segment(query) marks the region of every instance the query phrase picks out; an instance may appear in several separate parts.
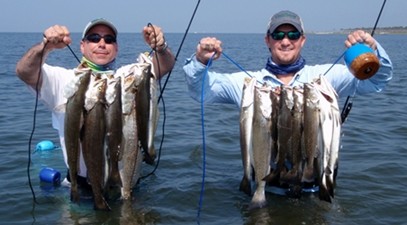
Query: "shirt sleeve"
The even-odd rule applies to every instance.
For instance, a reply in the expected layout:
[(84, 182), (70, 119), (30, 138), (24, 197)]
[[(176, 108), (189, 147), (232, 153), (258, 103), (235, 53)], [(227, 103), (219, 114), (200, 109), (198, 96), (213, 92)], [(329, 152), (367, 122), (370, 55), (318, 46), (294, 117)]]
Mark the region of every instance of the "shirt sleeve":
[[(64, 104), (66, 103), (66, 99), (64, 96), (64, 88), (67, 83), (72, 79), (74, 75), (73, 70), (70, 70), (60, 67), (51, 66), (47, 64), (44, 64), (41, 69), (42, 82), (39, 94), (39, 98), (50, 110), (55, 111), (59, 111), (64, 109)], [(36, 93), (32, 87), (28, 86), (31, 92)]]
[(243, 85), (243, 80), (245, 75), (241, 72), (233, 73), (219, 73), (207, 70), (205, 65), (201, 64), (196, 58), (193, 54), (192, 57), (187, 59), (185, 64), (183, 67), (185, 74), (186, 81), (188, 88), (189, 95), (196, 101), (201, 102), (202, 100), (202, 96), (204, 96), (203, 101), (207, 103), (221, 103), (234, 104), (238, 106), (240, 105), (241, 98)]

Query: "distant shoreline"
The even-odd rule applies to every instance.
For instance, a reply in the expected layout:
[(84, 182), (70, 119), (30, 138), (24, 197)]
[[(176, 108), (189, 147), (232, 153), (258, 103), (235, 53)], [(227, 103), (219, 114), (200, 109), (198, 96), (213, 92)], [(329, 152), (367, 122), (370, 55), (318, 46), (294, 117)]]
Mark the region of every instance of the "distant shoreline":
[[(375, 34), (407, 34), (407, 27), (399, 26), (395, 26), (397, 27), (377, 27), (375, 31)], [(307, 33), (314, 34), (348, 34), (353, 31), (359, 29), (364, 30), (368, 32), (370, 32), (374, 29), (371, 27), (362, 27), (358, 28), (351, 28), (341, 29), (338, 31), (325, 31), (309, 32)]]
[[(360, 27), (358, 28), (346, 28), (337, 30), (327, 31), (311, 31), (305, 30), (306, 35), (307, 34), (317, 34), (321, 35), (328, 34), (348, 34), (353, 31), (360, 29), (370, 33), (371, 32), (373, 28), (371, 27)], [(377, 27), (375, 31), (375, 34), (407, 34), (407, 26), (396, 26), (392, 27)], [(190, 31), (190, 34), (262, 34), (262, 32), (258, 33), (251, 33), (229, 32), (202, 32)], [(40, 32), (31, 32), (33, 31), (25, 32), (18, 32), (0, 31), (0, 33), (42, 33)], [(130, 32), (122, 31), (121, 34), (127, 34), (140, 33), (138, 32)], [(184, 34), (181, 32), (166, 32), (169, 34)], [(75, 33), (81, 34), (81, 32), (71, 32), (71, 34), (77, 34)]]

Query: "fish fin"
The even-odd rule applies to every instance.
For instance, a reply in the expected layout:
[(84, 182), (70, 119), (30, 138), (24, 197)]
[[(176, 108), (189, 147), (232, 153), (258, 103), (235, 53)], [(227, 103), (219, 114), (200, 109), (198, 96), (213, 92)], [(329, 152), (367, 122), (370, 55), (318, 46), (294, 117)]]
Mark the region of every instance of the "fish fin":
[(267, 184), (271, 184), (277, 181), (278, 181), (279, 176), (279, 172), (276, 170), (271, 171), (267, 176), (266, 176), (261, 180), (266, 181)]

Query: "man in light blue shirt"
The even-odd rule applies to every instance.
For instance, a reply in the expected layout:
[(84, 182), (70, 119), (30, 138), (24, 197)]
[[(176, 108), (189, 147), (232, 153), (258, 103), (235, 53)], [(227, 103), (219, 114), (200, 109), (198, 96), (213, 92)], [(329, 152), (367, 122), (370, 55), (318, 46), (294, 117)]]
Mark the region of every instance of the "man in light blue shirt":
[(345, 41), (345, 46), (348, 48), (360, 43), (365, 44), (373, 50), (373, 54), (378, 57), (378, 63), (380, 66), (375, 74), (369, 78), (360, 80), (353, 75), (345, 64), (305, 65), (305, 60), (301, 55), (301, 50), (306, 40), (302, 21), (298, 15), (290, 11), (281, 11), (273, 16), (270, 20), (265, 37), (265, 43), (271, 54), (267, 61), (266, 66), (260, 70), (256, 71), (228, 73), (219, 73), (212, 71), (207, 71), (206, 66), (211, 59), (216, 60), (221, 56), (222, 52), (221, 41), (213, 37), (202, 38), (198, 44), (196, 52), (191, 58), (187, 59), (183, 68), (186, 75), (186, 80), (190, 96), (197, 101), (201, 101), (203, 75), (206, 75), (203, 86), (205, 95), (204, 101), (207, 103), (223, 103), (234, 104), (240, 108), (242, 97), (244, 81), (249, 75), (256, 78), (258, 82), (265, 83), (276, 88), (282, 85), (297, 86), (302, 86), (306, 83), (310, 83), (321, 75), (325, 74), (325, 76), (337, 93), (340, 99), (347, 96), (360, 95), (370, 93), (379, 92), (383, 90), (392, 77), (393, 67), (388, 55), (378, 42), (367, 32), (360, 30), (350, 33)]
[[(388, 82), (391, 80), (393, 67), (388, 55), (378, 42), (367, 32), (360, 30), (350, 33), (345, 43), (348, 48), (357, 43), (363, 43), (372, 48), (379, 59), (380, 67), (377, 73), (371, 78), (364, 80), (358, 80), (349, 70), (346, 65), (340, 64), (336, 64), (330, 70), (331, 64), (317, 65), (305, 65), (305, 61), (301, 56), (301, 50), (306, 40), (302, 22), (297, 15), (289, 11), (283, 11), (279, 14), (286, 12), (291, 13), (299, 19), (288, 21), (285, 19), (275, 22), (275, 20), (270, 22), (265, 38), (265, 42), (271, 53), (271, 57), (268, 60), (266, 68), (256, 71), (249, 71), (248, 73), (259, 81), (266, 82), (274, 87), (284, 84), (292, 86), (297, 86), (310, 81), (329, 70), (325, 76), (339, 95), (339, 98), (349, 96), (354, 94), (358, 95), (382, 91)], [(209, 70), (204, 86), (205, 98), (205, 103), (229, 103), (234, 104), (240, 107), (244, 80), (248, 76), (246, 72), (224, 73), (217, 73)], [(200, 101), (202, 76), (205, 71), (206, 64), (215, 52), (214, 60), (218, 59), (222, 52), (221, 41), (212, 37), (206, 37), (201, 40), (194, 55), (187, 60), (183, 68), (185, 72), (190, 95), (195, 100)]]

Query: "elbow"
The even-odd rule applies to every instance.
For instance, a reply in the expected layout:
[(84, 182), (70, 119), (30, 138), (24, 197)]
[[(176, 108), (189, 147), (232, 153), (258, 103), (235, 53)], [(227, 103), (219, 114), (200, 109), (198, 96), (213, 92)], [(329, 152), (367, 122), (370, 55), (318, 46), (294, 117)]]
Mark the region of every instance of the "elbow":
[(15, 72), (18, 77), (20, 77), (23, 72), (22, 67), (21, 69), (20, 60), (16, 65)]

